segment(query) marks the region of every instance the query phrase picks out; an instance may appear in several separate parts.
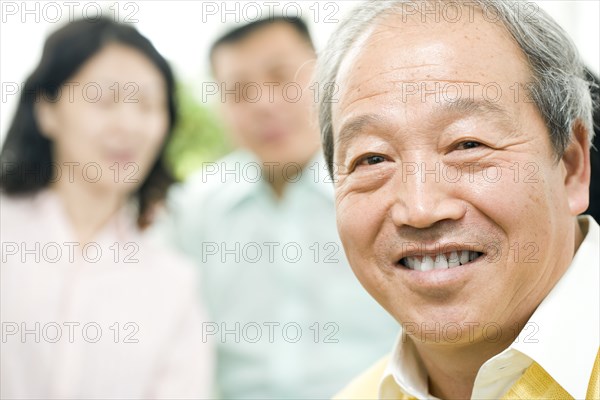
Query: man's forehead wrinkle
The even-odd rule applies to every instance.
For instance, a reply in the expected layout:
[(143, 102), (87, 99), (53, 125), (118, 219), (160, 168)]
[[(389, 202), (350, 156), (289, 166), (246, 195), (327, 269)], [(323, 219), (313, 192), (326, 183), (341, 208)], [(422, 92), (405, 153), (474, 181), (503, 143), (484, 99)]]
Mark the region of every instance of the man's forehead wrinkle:
[[(447, 79), (431, 78), (429, 74), (427, 79), (410, 79), (390, 80), (385, 82), (392, 88), (398, 86), (402, 86), (406, 84), (417, 83), (449, 83), (462, 84), (475, 85), (484, 83), (488, 82), (475, 81), (471, 80), (451, 79)], [(380, 75), (389, 73), (390, 71), (386, 72), (383, 72), (376, 76), (370, 78), (358, 84), (350, 85), (352, 89), (351, 92), (354, 92), (354, 89), (359, 89), (358, 92), (362, 90), (361, 86), (366, 84), (371, 81), (377, 79)], [(429, 64), (432, 65), (438, 65), (436, 64)], [(406, 68), (412, 68), (411, 66)]]
[(344, 108), (346, 108), (350, 107), (356, 103), (362, 101), (382, 95), (390, 92), (390, 90), (385, 90), (387, 91), (380, 92), (376, 92), (352, 99), (352, 101), (347, 104)]
[[(430, 79), (408, 80), (391, 80), (387, 82), (389, 86), (389, 89), (376, 90), (372, 92), (363, 92), (363, 94), (359, 96), (351, 96), (351, 94), (356, 94), (362, 91), (361, 86), (370, 81), (380, 77), (377, 75), (359, 84), (353, 85), (349, 92), (351, 101), (346, 104), (343, 108), (346, 109), (358, 102), (370, 99), (378, 96), (387, 94), (393, 91), (394, 88), (400, 86), (407, 84), (430, 83), (444, 83), (459, 84), (474, 85), (481, 84), (481, 82), (449, 79)], [(437, 64), (429, 64), (433, 66)]]
[(429, 79), (412, 80), (406, 81), (395, 81), (393, 82), (400, 83), (406, 83), (415, 82), (419, 83), (424, 82), (430, 82), (434, 83), (439, 82), (449, 83), (466, 84), (480, 84), (483, 82), (466, 80), (454, 79)]
[[(380, 81), (382, 76), (398, 71), (404, 71), (424, 67), (432, 67), (439, 66), (439, 64), (419, 64), (421, 65), (402, 66), (394, 67), (386, 71), (382, 71), (377, 74), (359, 82), (353, 82), (350, 78), (348, 85), (348, 90), (349, 94), (355, 94), (361, 92), (366, 85), (375, 80)], [(463, 83), (477, 83), (475, 82), (463, 82), (458, 80), (438, 79), (417, 79), (413, 80), (386, 80), (385, 82), (389, 88), (389, 90), (383, 90), (382, 93), (388, 93), (393, 89), (400, 84), (412, 83), (429, 82)], [(369, 93), (361, 97), (353, 98), (352, 103), (379, 95), (378, 94), (376, 89), (376, 93)]]

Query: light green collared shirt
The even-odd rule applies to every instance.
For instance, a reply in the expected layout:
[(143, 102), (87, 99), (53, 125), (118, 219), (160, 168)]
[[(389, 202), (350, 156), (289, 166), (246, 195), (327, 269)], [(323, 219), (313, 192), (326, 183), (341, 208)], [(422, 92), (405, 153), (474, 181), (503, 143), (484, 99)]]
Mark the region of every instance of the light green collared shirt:
[(222, 398), (329, 398), (361, 370), (381, 357), (393, 345), (398, 325), (363, 289), (349, 267), (336, 230), (332, 184), (322, 158), (318, 156), (307, 165), (299, 176), (292, 177), (297, 168), (293, 164), (288, 167), (289, 181), (282, 199), (276, 199), (272, 189), (261, 177), (259, 163), (249, 153), (238, 151), (215, 163), (207, 165), (182, 187), (175, 190), (170, 201), (171, 221), (161, 226), (185, 253), (192, 256), (202, 271), (203, 295), (213, 319), (205, 324), (204, 335), (216, 339), (218, 352), (217, 387)]

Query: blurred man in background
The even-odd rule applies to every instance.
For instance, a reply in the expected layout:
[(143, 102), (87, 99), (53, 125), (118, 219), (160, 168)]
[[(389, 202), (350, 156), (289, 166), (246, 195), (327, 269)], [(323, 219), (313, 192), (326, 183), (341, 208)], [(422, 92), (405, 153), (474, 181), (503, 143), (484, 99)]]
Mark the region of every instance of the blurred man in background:
[(211, 49), (211, 65), (219, 87), (223, 116), (238, 150), (218, 162), (207, 165), (171, 198), (172, 220), (164, 227), (180, 248), (196, 259), (203, 272), (204, 293), (214, 321), (205, 325), (204, 336), (216, 338), (218, 343), (217, 395), (226, 398), (325, 398), (331, 396), (360, 368), (381, 356), (394, 340), (395, 324), (362, 289), (348, 267), (336, 232), (332, 183), (320, 153), (320, 141), (316, 119), (310, 111), (322, 88), (310, 83), (316, 54), (307, 27), (301, 19), (276, 18), (250, 23), (218, 39)]

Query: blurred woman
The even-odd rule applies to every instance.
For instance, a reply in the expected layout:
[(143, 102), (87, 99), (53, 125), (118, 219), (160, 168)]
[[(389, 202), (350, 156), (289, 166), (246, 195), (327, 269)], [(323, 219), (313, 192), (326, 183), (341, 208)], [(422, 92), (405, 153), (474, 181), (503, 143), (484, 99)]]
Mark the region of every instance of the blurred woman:
[(151, 223), (153, 214), (172, 181), (163, 164), (163, 149), (175, 122), (174, 81), (170, 67), (152, 44), (132, 27), (104, 19), (93, 21), (74, 21), (48, 37), (40, 63), (24, 85), (17, 111), (0, 154), (0, 224), (2, 247), (0, 302), (2, 326), (1, 376), (1, 398), (197, 398), (209, 396), (212, 366), (211, 347), (202, 336), (204, 315), (197, 300), (197, 280), (192, 265), (153, 242), (144, 230)]

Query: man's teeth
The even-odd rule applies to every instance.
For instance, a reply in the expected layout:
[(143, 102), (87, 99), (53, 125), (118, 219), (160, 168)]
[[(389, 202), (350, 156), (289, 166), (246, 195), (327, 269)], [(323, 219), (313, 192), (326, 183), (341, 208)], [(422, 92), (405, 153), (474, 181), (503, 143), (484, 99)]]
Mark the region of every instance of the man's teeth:
[(475, 251), (462, 250), (464, 251), (453, 251), (449, 253), (441, 253), (434, 256), (427, 255), (422, 257), (420, 256), (411, 256), (403, 258), (401, 262), (403, 265), (411, 269), (419, 271), (429, 271), (435, 269), (446, 269), (469, 263), (483, 254)]
[[(460, 258), (457, 251), (454, 251), (450, 253), (450, 257), (448, 259), (448, 264), (449, 268), (455, 267), (461, 265)], [(466, 251), (466, 252), (468, 256), (468, 251)], [(460, 253), (462, 254), (462, 250)]]
[(423, 257), (421, 265), (421, 270), (425, 271), (432, 270), (434, 267), (434, 261), (430, 256), (426, 256), (424, 257)]
[(468, 263), (470, 259), (469, 254), (471, 252), (467, 251), (461, 251), (459, 260), (461, 265)]

